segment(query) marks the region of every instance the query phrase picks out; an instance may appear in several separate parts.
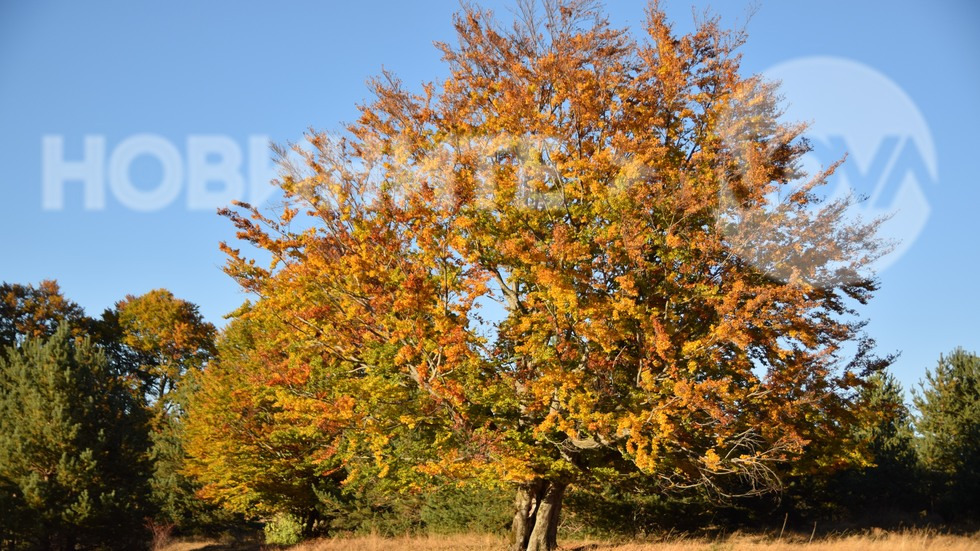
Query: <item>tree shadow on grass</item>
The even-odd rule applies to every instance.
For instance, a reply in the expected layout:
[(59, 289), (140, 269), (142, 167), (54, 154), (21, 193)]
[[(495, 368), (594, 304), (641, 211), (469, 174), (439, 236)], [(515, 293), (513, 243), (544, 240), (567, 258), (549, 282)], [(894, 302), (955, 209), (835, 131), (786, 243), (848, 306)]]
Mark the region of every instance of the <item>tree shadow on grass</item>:
[(203, 547), (198, 548), (194, 551), (261, 551), (269, 548), (255, 542), (237, 542), (235, 543), (221, 543), (209, 544)]

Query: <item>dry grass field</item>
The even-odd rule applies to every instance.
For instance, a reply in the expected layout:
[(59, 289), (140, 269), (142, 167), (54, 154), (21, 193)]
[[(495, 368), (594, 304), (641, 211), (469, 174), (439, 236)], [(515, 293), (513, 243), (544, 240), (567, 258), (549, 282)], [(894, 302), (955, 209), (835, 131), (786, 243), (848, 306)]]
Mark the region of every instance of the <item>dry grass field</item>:
[[(957, 551), (980, 550), (980, 534), (972, 537), (933, 534), (921, 532), (909, 532), (896, 534), (858, 535), (816, 540), (808, 543), (808, 537), (785, 538), (777, 541), (775, 537), (737, 536), (712, 540), (706, 539), (680, 538), (663, 542), (626, 542), (622, 543), (587, 541), (562, 541), (561, 549), (568, 551), (774, 551), (780, 549), (796, 549), (810, 551), (895, 551), (908, 550)], [(391, 539), (376, 537), (365, 537), (354, 539), (328, 539), (306, 543), (292, 548), (293, 551), (330, 551), (353, 550), (376, 551), (470, 551), (507, 549), (503, 539), (491, 536), (464, 535), (456, 536)]]
[[(773, 551), (785, 549), (803, 551), (959, 551), (980, 550), (980, 535), (950, 535), (924, 531), (894, 532), (877, 531), (869, 533), (818, 538), (810, 542), (808, 536), (788, 535), (780, 539), (773, 535), (737, 535), (715, 539), (679, 537), (664, 541), (637, 542), (563, 541), (560, 548), (564, 551)], [(504, 538), (488, 535), (456, 535), (444, 536), (389, 538), (373, 536), (321, 539), (290, 547), (290, 551), (490, 551), (506, 549)], [(282, 549), (253, 543), (232, 544), (207, 541), (189, 542), (168, 544), (162, 551), (218, 551)]]

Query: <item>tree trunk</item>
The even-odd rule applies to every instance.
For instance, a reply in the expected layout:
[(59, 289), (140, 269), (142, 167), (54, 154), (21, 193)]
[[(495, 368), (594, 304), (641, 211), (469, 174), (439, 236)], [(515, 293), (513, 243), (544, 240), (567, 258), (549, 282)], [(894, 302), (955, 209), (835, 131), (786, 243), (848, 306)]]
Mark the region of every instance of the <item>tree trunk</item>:
[(515, 500), (515, 514), (512, 525), (509, 549), (513, 551), (554, 551), (557, 547), (557, 532), (563, 495), (567, 485), (562, 482), (539, 480), (519, 488)]
[(557, 533), (562, 502), (566, 484), (559, 482), (550, 482), (545, 487), (538, 505), (533, 529), (526, 548), (527, 551), (552, 551), (557, 549)]
[(539, 481), (528, 485), (524, 485), (518, 488), (515, 501), (515, 514), (513, 519), (509, 547), (509, 551), (525, 551), (534, 523), (535, 510), (538, 492)]

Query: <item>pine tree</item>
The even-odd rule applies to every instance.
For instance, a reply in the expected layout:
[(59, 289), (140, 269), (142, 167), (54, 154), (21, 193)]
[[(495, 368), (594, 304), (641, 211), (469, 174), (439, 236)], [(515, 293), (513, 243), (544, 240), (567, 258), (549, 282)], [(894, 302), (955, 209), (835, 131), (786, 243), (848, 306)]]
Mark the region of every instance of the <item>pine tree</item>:
[(919, 413), (915, 426), (920, 438), (920, 451), (924, 465), (931, 475), (933, 499), (940, 511), (954, 516), (977, 510), (980, 505), (980, 415), (980, 356), (958, 347), (948, 355), (941, 356), (934, 370), (927, 370), (925, 381), (920, 383), (920, 391), (914, 395), (914, 404)]
[(862, 444), (870, 464), (849, 469), (833, 479), (830, 496), (835, 505), (843, 509), (849, 518), (888, 511), (911, 511), (918, 507), (921, 491), (920, 474), (912, 424), (912, 416), (904, 401), (904, 389), (891, 373), (881, 372), (870, 377), (867, 385), (862, 391), (861, 401), (868, 407), (862, 409), (862, 415), (854, 429), (854, 441)]
[(3, 539), (48, 549), (74, 549), (76, 544), (97, 544), (130, 549), (139, 542), (147, 492), (147, 415), (131, 389), (113, 375), (104, 354), (87, 339), (72, 339), (69, 326), (63, 323), (49, 340), (29, 338), (18, 348), (8, 347), (0, 362), (0, 502), (4, 514), (0, 519), (0, 534)]

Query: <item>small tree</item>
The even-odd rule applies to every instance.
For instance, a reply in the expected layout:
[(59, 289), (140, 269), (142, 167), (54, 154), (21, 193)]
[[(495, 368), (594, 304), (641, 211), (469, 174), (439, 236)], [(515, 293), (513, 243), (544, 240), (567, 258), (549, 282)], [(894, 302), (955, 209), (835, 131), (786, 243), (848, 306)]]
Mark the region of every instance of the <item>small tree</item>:
[[(184, 444), (190, 457), (186, 470), (202, 485), (201, 494), (232, 512), (253, 517), (270, 517), (277, 514), (296, 515), (308, 521), (319, 502), (318, 492), (329, 494), (338, 490), (339, 476), (334, 479), (337, 463), (316, 453), (329, 443), (329, 432), (325, 435), (316, 428), (311, 419), (318, 413), (327, 414), (325, 405), (307, 396), (304, 403), (318, 405), (315, 410), (303, 410), (303, 396), (294, 395), (282, 382), (269, 379), (271, 366), (279, 366), (285, 354), (273, 348), (256, 350), (256, 341), (275, 334), (272, 327), (244, 319), (234, 319), (224, 330), (218, 341), (218, 360), (210, 364), (197, 381), (197, 389), (190, 395)], [(248, 311), (247, 305), (239, 313)]]
[(216, 520), (212, 506), (195, 496), (200, 486), (185, 473), (184, 416), (189, 397), (195, 389), (195, 378), (215, 354), (216, 328), (201, 316), (197, 305), (176, 297), (167, 289), (157, 289), (139, 296), (129, 295), (104, 313), (100, 324), (109, 348), (138, 380), (153, 416), (151, 459), (153, 463), (151, 482), (152, 500), (157, 510), (157, 519), (184, 529), (198, 528)]
[(914, 404), (919, 414), (915, 424), (919, 437), (920, 451), (923, 463), (933, 476), (932, 495), (944, 512), (955, 516), (978, 510), (980, 491), (980, 356), (958, 347), (947, 355), (940, 357), (935, 369), (926, 371), (926, 378), (914, 396)]
[[(137, 545), (147, 508), (147, 418), (139, 400), (110, 370), (104, 355), (87, 340), (73, 341), (68, 325), (61, 325), (49, 340), (34, 338), (24, 341), (19, 349), (7, 348), (0, 360), (0, 492), (10, 514), (1, 519), (3, 537), (28, 542), (50, 549), (75, 549), (76, 543), (99, 544), (128, 548)], [(112, 541), (106, 541), (106, 534), (112, 534)]]
[(42, 338), (51, 336), (61, 324), (71, 326), (73, 334), (78, 335), (85, 332), (91, 322), (85, 315), (81, 307), (63, 295), (57, 282), (52, 280), (44, 280), (38, 286), (6, 283), (0, 284), (0, 348), (18, 344), (28, 338)]
[(916, 449), (911, 415), (904, 401), (903, 389), (894, 376), (886, 372), (879, 372), (870, 377), (859, 398), (860, 410), (851, 428), (850, 443), (861, 449), (868, 460), (868, 464), (842, 465), (834, 471), (801, 476), (794, 480), (785, 505), (807, 516), (821, 516), (846, 519), (850, 521), (865, 519), (880, 523), (896, 513), (909, 513), (922, 510), (921, 498), (924, 487)]
[(176, 297), (167, 289), (157, 289), (140, 296), (128, 296), (116, 304), (115, 311), (102, 316), (106, 322), (118, 323), (118, 338), (132, 354), (132, 360), (139, 363), (138, 371), (144, 380), (144, 389), (154, 407), (162, 413), (179, 413), (179, 405), (174, 403), (174, 392), (184, 375), (190, 371), (199, 371), (215, 352), (214, 346), (216, 331), (214, 326), (201, 317), (197, 305)]
[(850, 480), (855, 499), (849, 505), (856, 511), (866, 511), (869, 507), (874, 509), (901, 508), (909, 509), (916, 506), (921, 492), (919, 467), (912, 424), (913, 418), (906, 405), (904, 392), (900, 383), (890, 373), (878, 373), (871, 377), (869, 385), (862, 394), (867, 404), (866, 411), (867, 418), (857, 428), (856, 440), (866, 445), (871, 465), (856, 470), (856, 479)]
[[(657, 480), (662, 491), (700, 486), (716, 492), (762, 493), (778, 484), (773, 466), (795, 456), (811, 442), (835, 442), (835, 465), (856, 459), (844, 444), (856, 387), (872, 365), (866, 348), (850, 366), (842, 358), (847, 343), (861, 340), (861, 324), (852, 307), (869, 299), (877, 285), (864, 269), (884, 249), (875, 238), (876, 222), (852, 223), (845, 216), (851, 199), (822, 202), (816, 193), (836, 165), (802, 183), (796, 166), (807, 149), (802, 126), (780, 123), (774, 86), (740, 75), (736, 49), (744, 39), (708, 18), (690, 35), (676, 36), (661, 9), (651, 6), (642, 42), (612, 28), (591, 2), (520, 3), (516, 24), (503, 29), (489, 14), (469, 6), (455, 20), (458, 44), (439, 44), (450, 69), (447, 81), (412, 94), (388, 73), (374, 83), (376, 96), (341, 140), (315, 132), (299, 163), (284, 162), (285, 207), (269, 217), (245, 204), (242, 212), (226, 211), (243, 239), (270, 254), (271, 265), (262, 267), (229, 247), (228, 273), (261, 298), (245, 316), (273, 327), (258, 348), (281, 354), (253, 374), (271, 416), (320, 433), (318, 449), (303, 451), (315, 463), (344, 465), (349, 486), (367, 477), (420, 486), (428, 476), (469, 477), (510, 485), (516, 492), (512, 537), (513, 549), (553, 550), (566, 486), (611, 471), (639, 471)], [(479, 308), (499, 303), (488, 321)]]

